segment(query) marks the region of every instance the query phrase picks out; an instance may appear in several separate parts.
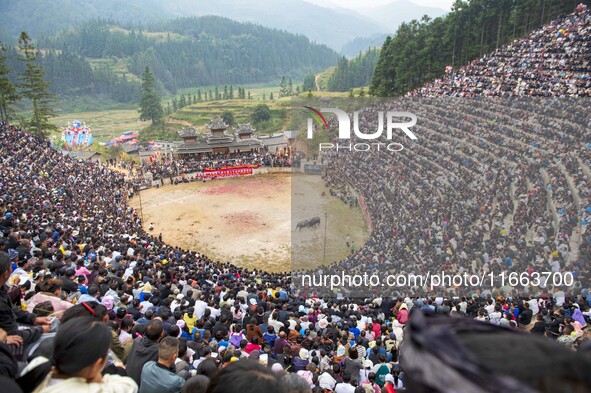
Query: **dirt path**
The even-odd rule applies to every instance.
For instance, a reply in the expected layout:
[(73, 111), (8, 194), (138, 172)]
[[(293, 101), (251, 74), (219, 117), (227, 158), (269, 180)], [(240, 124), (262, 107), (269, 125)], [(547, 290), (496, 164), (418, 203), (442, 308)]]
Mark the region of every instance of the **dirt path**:
[(170, 123), (183, 125), (189, 127), (193, 127), (195, 126), (191, 123), (187, 121), (182, 120), (174, 119), (169, 116), (169, 117), (166, 118), (166, 122)]

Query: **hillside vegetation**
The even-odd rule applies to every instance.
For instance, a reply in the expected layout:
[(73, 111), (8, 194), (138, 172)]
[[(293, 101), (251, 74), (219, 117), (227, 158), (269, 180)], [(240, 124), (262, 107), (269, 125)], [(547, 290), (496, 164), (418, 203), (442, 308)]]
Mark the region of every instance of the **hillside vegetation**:
[(454, 4), (452, 12), (444, 17), (434, 19), (426, 18), (402, 24), (394, 37), (387, 38), (382, 48), (371, 85), (371, 94), (378, 96), (394, 96), (401, 95), (445, 74), (445, 68), (450, 66), (455, 69), (475, 59), (493, 51), (503, 45), (525, 35), (560, 15), (573, 12), (578, 3), (591, 4), (589, 0), (457, 0)]
[[(317, 72), (333, 64), (338, 57), (337, 53), (325, 46), (310, 42), (306, 37), (247, 23), (240, 23), (221, 17), (209, 16), (197, 18), (185, 18), (153, 25), (153, 30), (128, 28), (103, 20), (96, 20), (39, 41), (37, 47), (42, 49), (39, 61), (45, 70), (46, 80), (52, 85), (52, 91), (67, 101), (89, 96), (123, 103), (138, 102), (140, 90), (138, 77), (148, 65), (159, 83), (161, 93), (176, 93), (177, 89), (192, 87), (231, 84), (251, 84), (276, 81), (283, 76), (299, 80), (308, 72)], [(6, 64), (12, 71), (10, 78), (16, 83), (16, 75), (22, 72), (24, 65), (19, 59), (16, 48), (8, 46)]]

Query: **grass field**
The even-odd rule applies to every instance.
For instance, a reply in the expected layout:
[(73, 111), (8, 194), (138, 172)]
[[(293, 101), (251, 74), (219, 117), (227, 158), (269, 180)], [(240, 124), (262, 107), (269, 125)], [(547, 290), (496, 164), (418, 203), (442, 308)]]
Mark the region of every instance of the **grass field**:
[(118, 136), (127, 131), (137, 131), (150, 124), (146, 121), (139, 121), (139, 115), (137, 110), (105, 110), (107, 111), (86, 112), (62, 114), (52, 119), (52, 123), (61, 128), (67, 126), (67, 123), (75, 119), (85, 123), (91, 127), (95, 141), (104, 141)]
[(236, 123), (251, 123), (250, 117), (257, 105), (262, 104), (266, 104), (270, 109), (272, 117), (270, 122), (266, 122), (265, 126), (257, 128), (257, 133), (264, 134), (271, 134), (283, 130), (287, 119), (291, 102), (289, 98), (271, 101), (247, 100), (233, 100), (211, 101), (195, 104), (184, 108), (174, 113), (170, 116), (173, 120), (179, 120), (187, 122), (200, 129), (204, 129), (206, 124), (213, 118), (220, 116), (226, 111), (230, 111), (234, 116)]
[[(219, 116), (226, 111), (230, 111), (234, 116), (236, 123), (246, 123), (251, 122), (251, 115), (257, 105), (262, 104), (268, 105), (271, 111), (272, 119), (257, 128), (257, 134), (271, 134), (285, 130), (290, 129), (290, 117), (291, 97), (278, 99), (279, 91), (279, 86), (272, 84), (260, 84), (249, 87), (243, 86), (247, 91), (251, 91), (252, 100), (231, 100), (209, 101), (190, 105), (174, 113), (167, 119), (163, 130), (147, 130), (151, 139), (179, 139), (175, 132), (184, 127), (193, 126), (201, 130), (211, 119)], [(106, 106), (102, 103), (96, 102), (97, 110), (81, 111), (75, 110), (60, 114), (51, 120), (60, 130), (74, 119), (84, 122), (92, 128), (94, 137), (96, 142), (101, 142), (117, 137), (126, 131), (139, 131), (145, 129), (150, 123), (146, 121), (139, 121), (139, 115), (135, 105), (118, 104), (114, 103)], [(177, 98), (182, 94), (196, 94), (198, 88), (203, 94), (213, 87), (206, 87), (182, 89), (177, 92)], [(312, 92), (313, 96), (347, 97), (348, 93), (322, 92)], [(120, 72), (125, 72), (126, 64), (111, 65), (118, 67)], [(80, 104), (81, 108), (93, 107), (92, 102)], [(163, 106), (173, 97), (163, 97)], [(274, 100), (267, 99), (272, 91), (274, 95)], [(303, 92), (299, 97), (306, 97), (309, 93)], [(24, 117), (29, 117), (28, 113), (23, 112)], [(266, 100), (261, 99), (264, 93)], [(234, 86), (236, 93), (238, 86)]]

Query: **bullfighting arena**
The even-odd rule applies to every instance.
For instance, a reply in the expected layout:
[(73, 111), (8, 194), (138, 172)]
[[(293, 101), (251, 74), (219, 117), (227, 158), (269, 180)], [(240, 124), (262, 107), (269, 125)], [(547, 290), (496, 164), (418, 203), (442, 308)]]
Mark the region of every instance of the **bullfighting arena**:
[[(348, 234), (358, 249), (369, 238), (369, 231), (360, 208), (351, 208), (337, 198), (330, 196), (320, 176), (312, 176), (284, 173), (275, 173), (235, 178), (212, 180), (153, 188), (141, 192), (145, 228), (153, 226), (152, 234), (158, 236), (161, 232), (164, 242), (202, 253), (221, 262), (229, 262), (252, 269), (261, 269), (272, 272), (280, 272), (311, 267), (340, 260), (350, 252), (344, 242)], [(322, 223), (317, 227), (294, 231), (298, 215), (321, 217)], [(298, 266), (292, 267), (292, 246), (298, 250)], [(137, 196), (130, 201), (130, 205), (139, 210), (140, 204)], [(327, 217), (326, 244), (326, 258), (324, 254), (325, 217)]]

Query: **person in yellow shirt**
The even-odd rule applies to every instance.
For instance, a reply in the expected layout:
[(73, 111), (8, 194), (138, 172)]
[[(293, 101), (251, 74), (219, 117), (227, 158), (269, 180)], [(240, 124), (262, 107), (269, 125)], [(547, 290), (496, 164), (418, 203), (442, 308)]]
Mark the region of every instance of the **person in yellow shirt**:
[(196, 316), (194, 314), (194, 308), (190, 307), (186, 313), (184, 314), (183, 319), (190, 333), (194, 328), (197, 320)]

